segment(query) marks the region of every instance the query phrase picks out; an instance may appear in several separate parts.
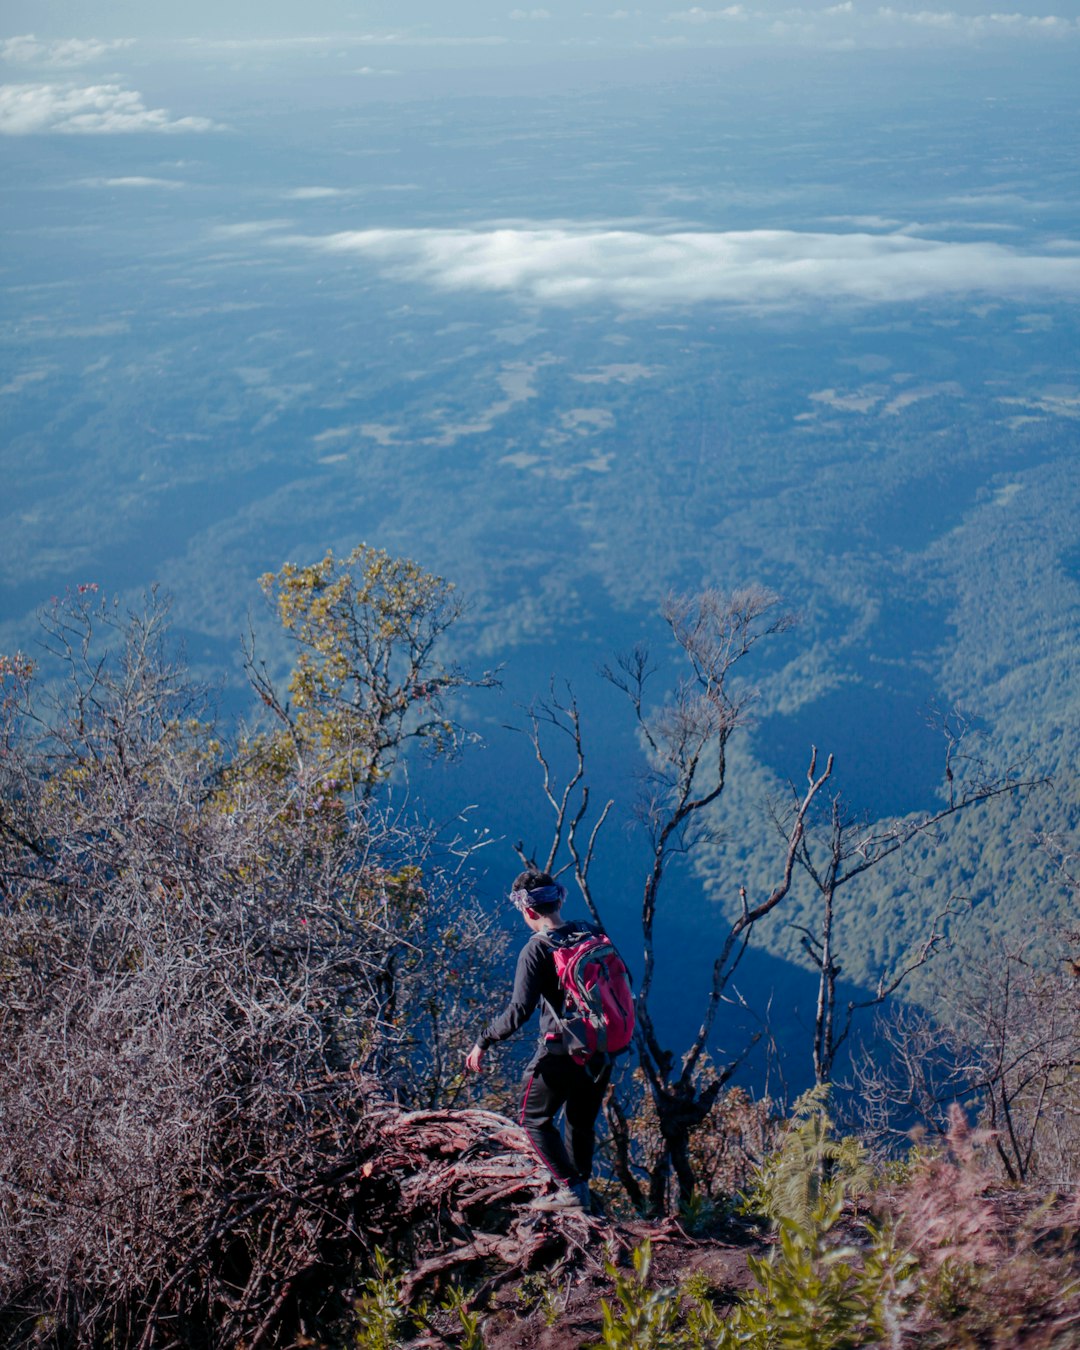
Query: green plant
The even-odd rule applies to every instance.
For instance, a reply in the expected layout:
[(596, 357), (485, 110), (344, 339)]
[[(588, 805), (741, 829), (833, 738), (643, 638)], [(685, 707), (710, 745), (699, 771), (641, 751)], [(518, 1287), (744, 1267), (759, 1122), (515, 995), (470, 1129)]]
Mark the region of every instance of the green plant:
[(609, 1263), (606, 1269), (615, 1282), (615, 1301), (602, 1300), (602, 1339), (593, 1350), (668, 1350), (677, 1343), (675, 1339), (679, 1304), (677, 1293), (671, 1288), (653, 1290), (648, 1287), (652, 1256), (650, 1244), (647, 1240), (633, 1252), (633, 1274), (625, 1274)]
[(459, 1287), (455, 1285), (450, 1287), (442, 1306), (443, 1310), (455, 1314), (462, 1328), (462, 1337), (460, 1341), (461, 1350), (484, 1350), (484, 1339), (481, 1328), (481, 1313), (470, 1308), (468, 1295)]
[(560, 1300), (552, 1288), (548, 1276), (537, 1271), (525, 1275), (518, 1286), (517, 1293), (519, 1299), (530, 1312), (540, 1310), (545, 1326), (554, 1326), (559, 1320), (566, 1306), (566, 1295)]
[(700, 1270), (690, 1275), (683, 1283), (684, 1307), (684, 1320), (680, 1344), (687, 1350), (713, 1350), (725, 1344), (724, 1340), (726, 1323), (715, 1308), (712, 1297), (713, 1290), (707, 1277)]
[(859, 1293), (866, 1306), (868, 1326), (872, 1329), (874, 1340), (890, 1346), (898, 1345), (904, 1317), (917, 1294), (918, 1263), (909, 1250), (901, 1244), (894, 1226), (890, 1223), (879, 1226), (867, 1222), (863, 1228), (870, 1240), (858, 1279)]
[(717, 1222), (723, 1212), (723, 1206), (696, 1190), (690, 1197), (679, 1205), (679, 1217), (683, 1226), (690, 1235), (696, 1235), (706, 1231)]
[(828, 1113), (828, 1088), (820, 1085), (800, 1098), (780, 1147), (757, 1170), (744, 1199), (744, 1208), (770, 1218), (777, 1230), (778, 1242), (768, 1257), (747, 1258), (756, 1285), (721, 1319), (702, 1287), (688, 1286), (680, 1343), (689, 1350), (726, 1350), (739, 1346), (760, 1350), (851, 1350), (878, 1341), (893, 1344), (906, 1306), (913, 1293), (916, 1261), (899, 1246), (892, 1227), (861, 1225), (869, 1242), (856, 1246), (839, 1231), (848, 1192), (866, 1193), (875, 1180), (865, 1150), (857, 1139), (836, 1139)]
[(873, 1173), (864, 1145), (855, 1137), (835, 1138), (828, 1111), (829, 1085), (818, 1085), (800, 1097), (794, 1107), (791, 1124), (779, 1148), (756, 1170), (752, 1184), (743, 1195), (743, 1210), (766, 1217), (776, 1223), (789, 1220), (806, 1227), (821, 1204), (828, 1210), (839, 1195), (864, 1194), (873, 1187)]
[(757, 1286), (735, 1308), (715, 1346), (720, 1350), (738, 1345), (753, 1346), (755, 1350), (854, 1350), (883, 1341), (893, 1343), (903, 1309), (913, 1287), (914, 1261), (897, 1249), (890, 1231), (867, 1228), (872, 1241), (868, 1254), (831, 1236), (841, 1217), (844, 1200), (842, 1187), (835, 1188), (831, 1198), (821, 1195), (806, 1223), (784, 1215), (779, 1220), (779, 1243), (769, 1258), (747, 1258)]
[(911, 1183), (926, 1167), (931, 1165), (940, 1155), (940, 1151), (931, 1145), (919, 1140), (911, 1145), (902, 1155), (886, 1159), (879, 1167), (878, 1178), (879, 1184), (886, 1187), (904, 1187)]
[(374, 1274), (363, 1282), (360, 1294), (354, 1306), (355, 1329), (353, 1335), (353, 1344), (361, 1350), (395, 1350), (402, 1343), (399, 1333), (407, 1329), (412, 1320), (401, 1301), (400, 1279), (394, 1272), (390, 1261), (381, 1249), (376, 1249), (374, 1255)]

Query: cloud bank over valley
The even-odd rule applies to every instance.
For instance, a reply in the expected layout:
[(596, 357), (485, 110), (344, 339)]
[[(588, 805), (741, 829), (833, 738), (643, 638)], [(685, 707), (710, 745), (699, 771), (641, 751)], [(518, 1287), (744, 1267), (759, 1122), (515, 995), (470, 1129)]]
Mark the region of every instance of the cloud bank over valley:
[(314, 236), (291, 235), (275, 241), (330, 256), (367, 258), (389, 274), (449, 291), (504, 292), (527, 300), (559, 304), (609, 302), (632, 309), (705, 302), (764, 309), (833, 302), (871, 304), (926, 300), (968, 295), (1015, 296), (1034, 294), (1080, 297), (1080, 257), (1029, 253), (991, 241), (948, 242), (895, 233), (886, 234), (763, 230), (653, 234), (631, 230), (537, 227), (488, 229), (373, 229)]

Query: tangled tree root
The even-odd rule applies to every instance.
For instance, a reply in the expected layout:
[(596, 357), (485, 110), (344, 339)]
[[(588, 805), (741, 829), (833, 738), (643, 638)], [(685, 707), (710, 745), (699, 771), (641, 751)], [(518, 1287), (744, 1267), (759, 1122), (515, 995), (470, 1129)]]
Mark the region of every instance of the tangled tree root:
[(482, 1277), (471, 1301), (480, 1303), (501, 1285), (538, 1268), (600, 1273), (614, 1233), (606, 1224), (580, 1211), (544, 1211), (529, 1207), (556, 1188), (550, 1172), (537, 1159), (523, 1130), (498, 1114), (480, 1110), (395, 1112), (387, 1109), (371, 1120), (378, 1143), (372, 1161), (394, 1184), (396, 1195), (392, 1210), (384, 1205), (376, 1227), (408, 1251), (410, 1272), (402, 1282), (403, 1297), (411, 1301), (422, 1289), (460, 1275), (471, 1283)]

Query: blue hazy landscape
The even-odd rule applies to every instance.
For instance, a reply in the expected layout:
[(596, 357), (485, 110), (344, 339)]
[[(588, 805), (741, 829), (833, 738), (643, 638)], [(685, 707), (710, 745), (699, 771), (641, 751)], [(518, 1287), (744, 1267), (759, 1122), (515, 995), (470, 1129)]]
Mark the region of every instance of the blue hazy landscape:
[[(91, 583), (133, 605), (151, 583), (172, 595), (176, 637), (229, 718), (248, 711), (240, 638), (252, 625), (272, 660), (284, 662), (257, 577), (365, 541), (449, 577), (470, 602), (453, 653), (469, 669), (502, 667), (503, 689), (472, 694), (459, 713), (478, 739), (453, 766), (414, 766), (410, 781), (425, 809), (488, 838), (477, 881), (494, 908), (515, 868), (514, 841), (544, 847), (546, 820), (522, 710), (568, 679), (583, 705), (597, 798), (616, 800), (598, 865), (618, 933), (633, 961), (641, 843), (630, 828), (641, 755), (629, 716), (595, 669), (643, 639), (667, 662), (659, 605), (670, 591), (764, 583), (800, 616), (746, 671), (759, 688), (755, 719), (734, 750), (716, 841), (670, 879), (659, 949), (695, 954), (668, 990), (671, 1024), (701, 1017), (682, 981), (706, 976), (719, 914), (776, 873), (777, 848), (764, 804), (805, 773), (811, 744), (833, 751), (846, 798), (872, 821), (934, 808), (944, 765), (927, 709), (964, 707), (996, 757), (1054, 781), (1021, 801), (1005, 800), (876, 880), (848, 917), (846, 975), (862, 986), (896, 965), (951, 895), (966, 899), (953, 933), (959, 947), (1065, 919), (1067, 902), (1035, 845), (1045, 829), (1076, 837), (1080, 697), (1074, 676), (1080, 603), (1080, 22), (1073, 2), (997, 15), (973, 2), (937, 11), (844, 4), (615, 9), (340, 6), (193, 6), (181, 17), (84, 3), (7, 6), (0, 35), (0, 232), (0, 651), (35, 651), (35, 611), (68, 587)], [(799, 1041), (811, 975), (788, 919), (806, 921), (814, 898), (797, 890), (739, 976), (742, 993)]]

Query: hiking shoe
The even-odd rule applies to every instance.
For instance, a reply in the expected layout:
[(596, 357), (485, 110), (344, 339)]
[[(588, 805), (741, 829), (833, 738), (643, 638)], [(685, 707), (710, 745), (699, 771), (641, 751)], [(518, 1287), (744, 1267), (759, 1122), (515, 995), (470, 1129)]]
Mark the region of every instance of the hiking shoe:
[(584, 1200), (580, 1192), (581, 1182), (574, 1186), (561, 1186), (554, 1192), (538, 1197), (528, 1205), (528, 1209), (547, 1212), (569, 1212), (588, 1213), (588, 1202)]

